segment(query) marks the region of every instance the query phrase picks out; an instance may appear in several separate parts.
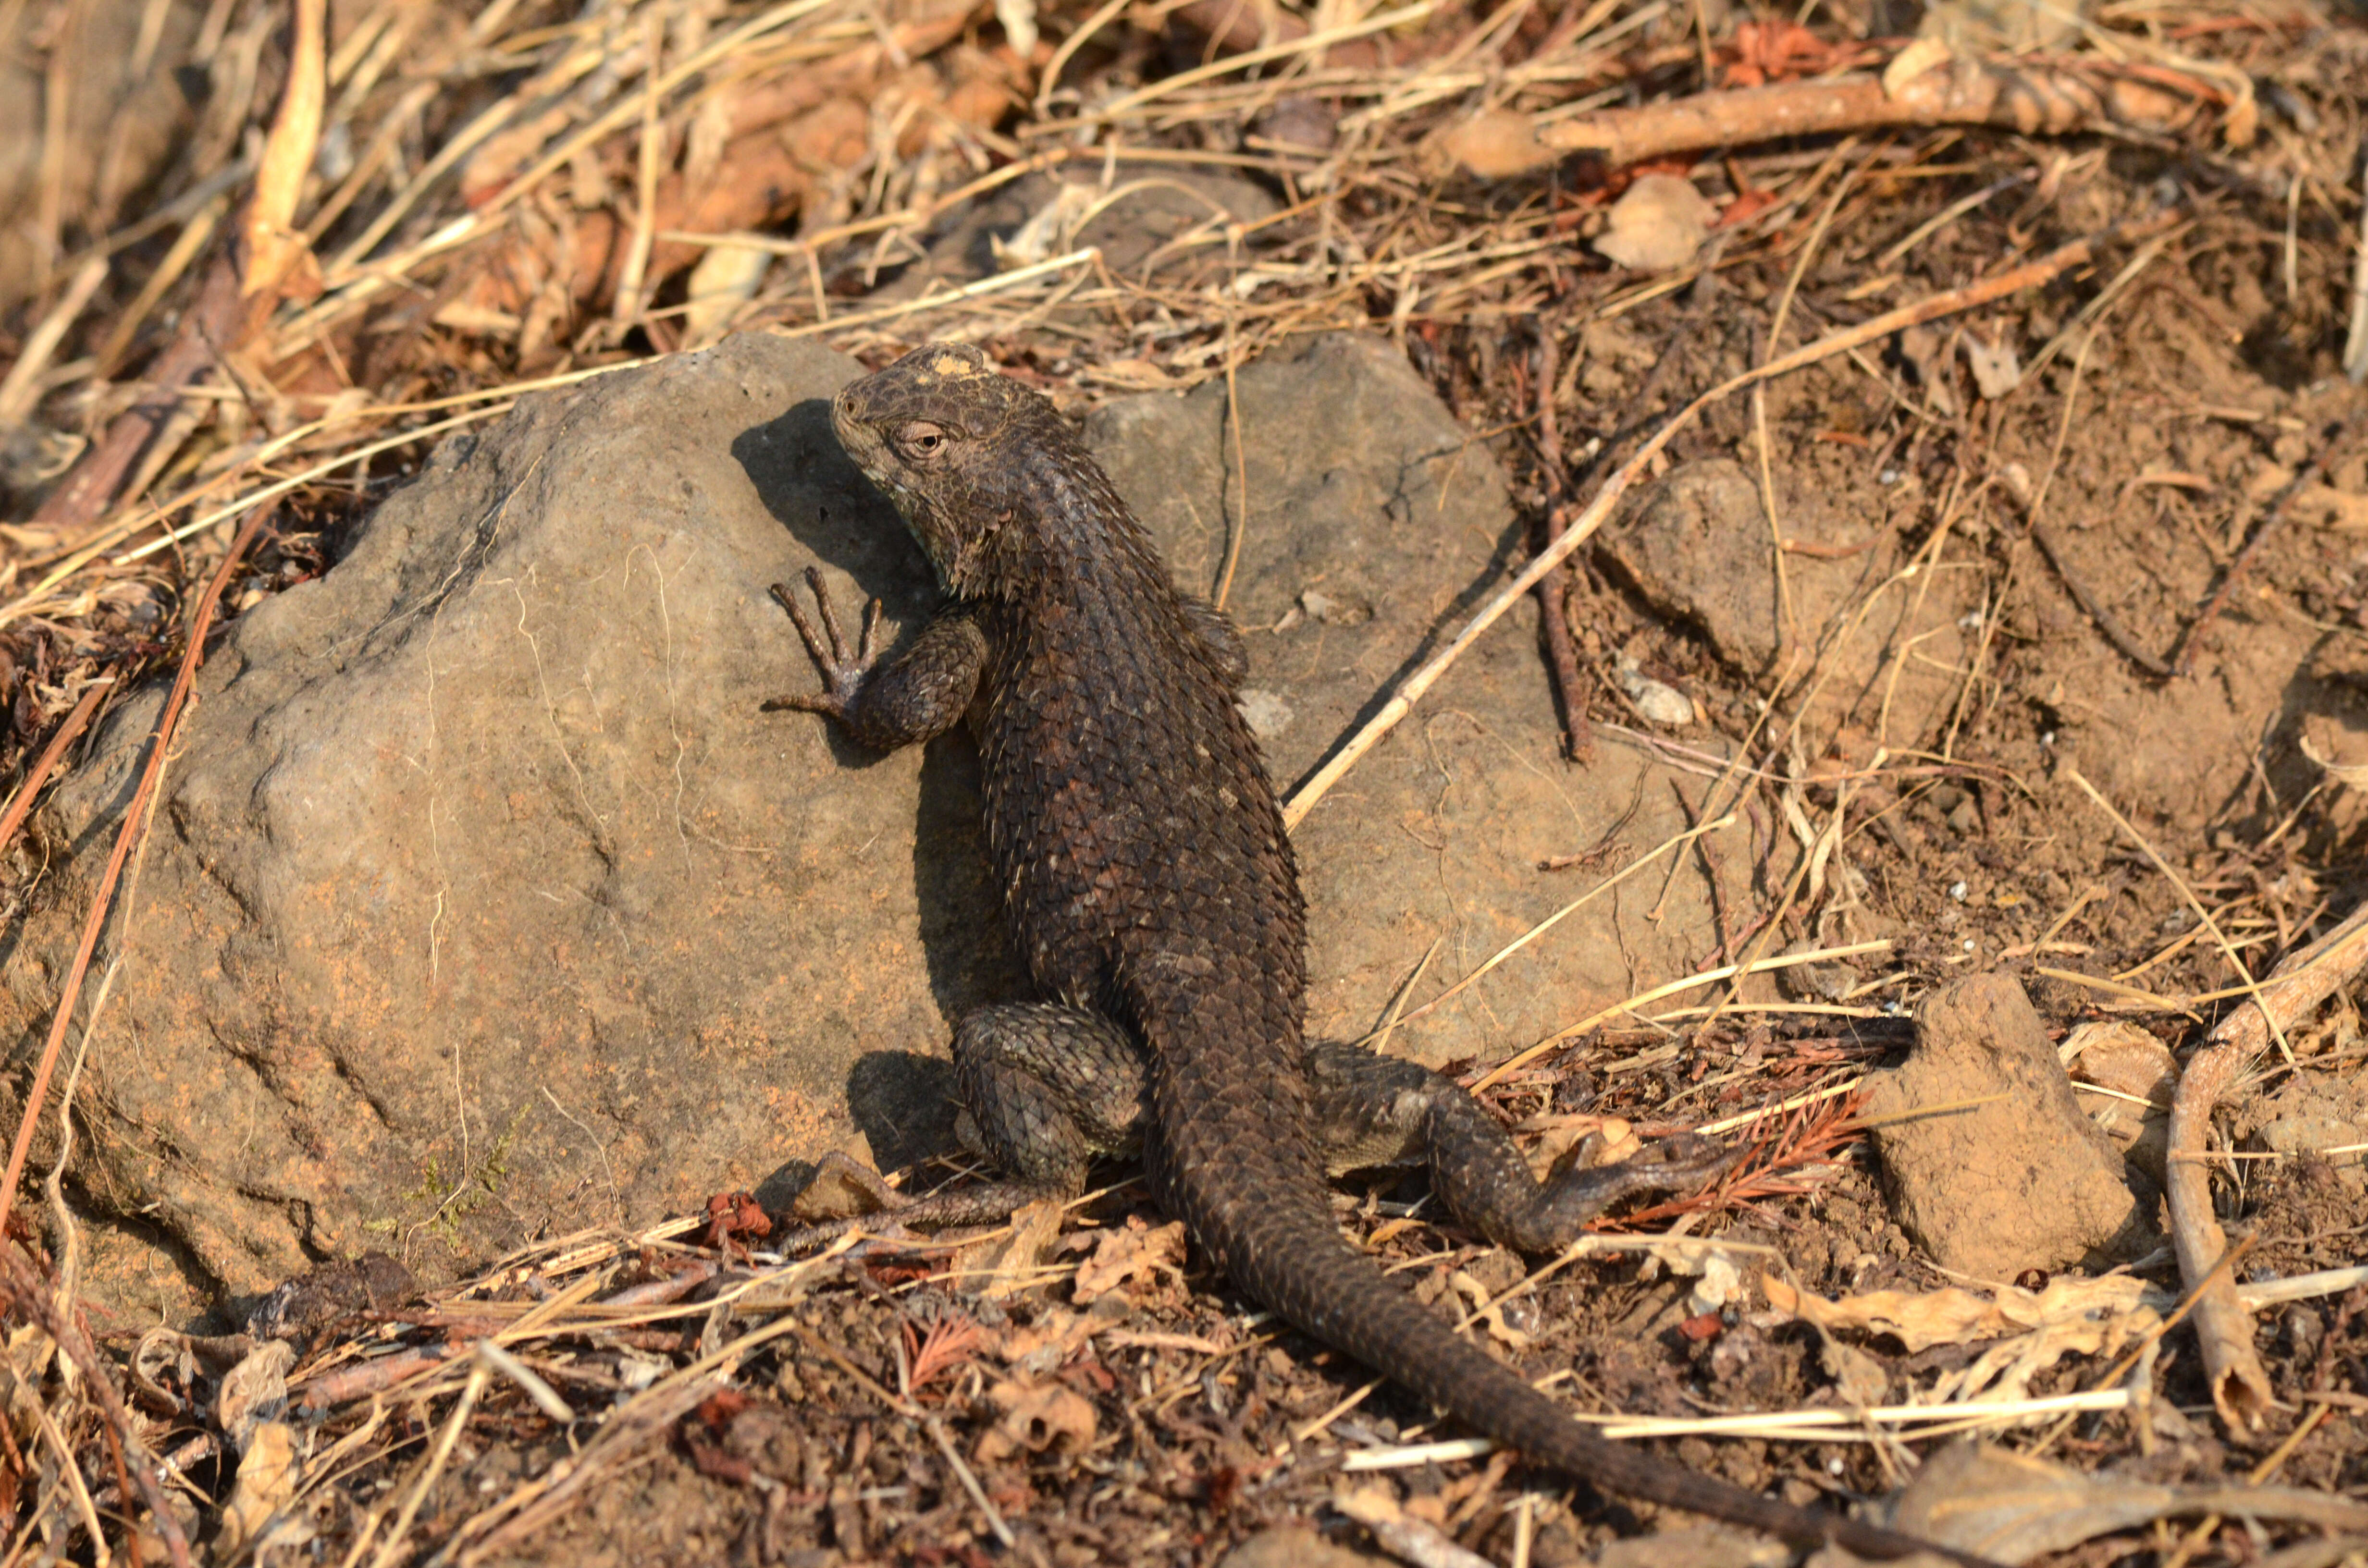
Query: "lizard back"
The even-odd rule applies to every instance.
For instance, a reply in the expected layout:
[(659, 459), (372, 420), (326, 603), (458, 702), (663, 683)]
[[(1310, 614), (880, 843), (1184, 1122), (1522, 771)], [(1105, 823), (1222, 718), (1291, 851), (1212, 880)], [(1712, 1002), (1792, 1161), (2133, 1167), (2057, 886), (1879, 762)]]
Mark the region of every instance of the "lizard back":
[(896, 505), (950, 595), (946, 641), (982, 658), (970, 715), (980, 738), (990, 851), (1022, 958), (1046, 993), (1113, 1020), (1144, 1048), (1151, 1112), (1143, 1153), (1155, 1195), (1238, 1286), (1293, 1324), (1394, 1378), (1474, 1426), (1543, 1461), (1622, 1492), (1768, 1530), (1799, 1545), (1834, 1540), (1876, 1556), (1897, 1557), (1923, 1544), (1844, 1517), (1808, 1513), (1595, 1437), (1513, 1372), (1462, 1340), (1347, 1241), (1335, 1221), (1310, 1113), (1304, 1019), (1304, 915), (1294, 859), (1272, 789), (1207, 628), (1175, 587), (1144, 530), (1049, 401), (997, 371), (975, 348), (940, 344), (920, 349), (839, 393), (833, 423), (856, 460)]

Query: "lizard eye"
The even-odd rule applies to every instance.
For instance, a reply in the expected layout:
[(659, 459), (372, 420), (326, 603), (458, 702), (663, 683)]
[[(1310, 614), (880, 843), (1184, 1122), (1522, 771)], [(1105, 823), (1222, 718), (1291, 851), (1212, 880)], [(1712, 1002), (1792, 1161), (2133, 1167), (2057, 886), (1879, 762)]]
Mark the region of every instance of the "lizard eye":
[(939, 456), (949, 443), (950, 434), (941, 426), (927, 421), (910, 421), (895, 432), (894, 442), (900, 455), (909, 460), (927, 460)]

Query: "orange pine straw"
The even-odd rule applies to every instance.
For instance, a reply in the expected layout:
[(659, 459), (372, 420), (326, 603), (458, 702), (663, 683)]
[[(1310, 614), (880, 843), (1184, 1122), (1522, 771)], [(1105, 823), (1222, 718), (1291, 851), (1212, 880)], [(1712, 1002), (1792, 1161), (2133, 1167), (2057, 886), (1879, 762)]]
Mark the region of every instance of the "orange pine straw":
[(203, 655), (204, 640), (227, 582), (272, 515), (273, 508), (257, 507), (242, 528), (198, 603), (183, 660), (158, 723), (138, 787), (123, 820), (110, 858), (96, 892), (75, 958), (62, 992), (46, 1044), (27, 1098), (4, 1178), (0, 1178), (0, 1231), (5, 1227), (54, 1069), (125, 862), (140, 834), (171, 739)]

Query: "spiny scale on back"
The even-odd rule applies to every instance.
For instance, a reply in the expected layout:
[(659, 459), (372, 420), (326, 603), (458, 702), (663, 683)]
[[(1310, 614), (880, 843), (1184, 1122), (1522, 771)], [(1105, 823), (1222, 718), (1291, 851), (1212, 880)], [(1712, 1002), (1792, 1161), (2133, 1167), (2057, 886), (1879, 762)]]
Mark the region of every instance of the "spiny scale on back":
[[(979, 725), (990, 846), (1025, 957), (1043, 989), (1151, 1033), (1149, 1013), (1178, 1009), (1160, 1025), (1201, 1015), (1193, 1043), (1293, 1077), (1301, 1047), (1304, 915), (1291, 848), (1252, 737), (1146, 534), (1052, 403), (964, 347), (923, 349), (840, 393), (833, 420), (854, 460), (896, 504), (951, 596), (971, 608), (987, 644)], [(1286, 1091), (1270, 1110), (1269, 1131), (1294, 1131), (1303, 1110)], [(1320, 1172), (1306, 1183), (1321, 1203)]]
[(1899, 1556), (1923, 1544), (1839, 1516), (1815, 1514), (1713, 1481), (1587, 1432), (1511, 1370), (1465, 1344), (1346, 1242), (1333, 1221), (1311, 1111), (1308, 1046), (1304, 1038), (1304, 915), (1292, 852), (1256, 746), (1233, 702), (1240, 650), (1213, 612), (1178, 594), (1144, 531), (1053, 406), (967, 347), (933, 345), (848, 386), (834, 400), (833, 425), (858, 466), (891, 498), (935, 566), (950, 602), (879, 680), (871, 680), (873, 624), (849, 658), (826, 611), (827, 646), (782, 592), (830, 686), (820, 698), (789, 699), (835, 715), (857, 739), (886, 750), (941, 732), (967, 710), (981, 746), (990, 851), (1022, 956), (1045, 994), (1114, 1021), (1149, 1060), (1144, 1159), (1156, 1195), (1238, 1285), (1303, 1330), (1346, 1351), (1531, 1457), (1620, 1491), (1764, 1529), (1804, 1546), (1832, 1539), (1873, 1555)]

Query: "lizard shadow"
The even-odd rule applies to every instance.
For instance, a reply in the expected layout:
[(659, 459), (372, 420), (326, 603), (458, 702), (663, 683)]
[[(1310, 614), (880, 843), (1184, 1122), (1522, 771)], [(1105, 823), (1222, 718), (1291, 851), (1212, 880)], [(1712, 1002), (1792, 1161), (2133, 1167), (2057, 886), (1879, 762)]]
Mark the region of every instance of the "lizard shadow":
[[(815, 397), (798, 403), (774, 419), (742, 432), (731, 448), (764, 504), (788, 535), (775, 575), (803, 597), (803, 568), (810, 561), (824, 567), (844, 632), (856, 636), (862, 600), (882, 600), (886, 626), (902, 630), (882, 653), (891, 658), (927, 621), (940, 598), (939, 587), (900, 518), (847, 456), (830, 426), (828, 402)], [(922, 747), (911, 869), (921, 946), (932, 998), (948, 1024), (975, 1007), (1029, 994), (1010, 946), (987, 862), (976, 747), (966, 728), (958, 728)], [(851, 1063), (846, 1084), (848, 1108), (883, 1172), (953, 1150), (953, 1077), (943, 1035), (928, 1050), (871, 1051)], [(869, 770), (884, 760), (829, 725), (827, 744), (842, 767)], [(794, 712), (772, 715), (774, 721), (827, 724), (819, 717)], [(830, 581), (834, 571), (852, 579), (861, 601)], [(777, 609), (781, 633), (796, 648), (796, 632)], [(767, 1180), (770, 1188), (791, 1178), (787, 1168)]]

